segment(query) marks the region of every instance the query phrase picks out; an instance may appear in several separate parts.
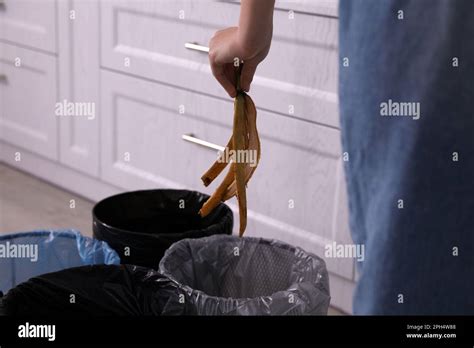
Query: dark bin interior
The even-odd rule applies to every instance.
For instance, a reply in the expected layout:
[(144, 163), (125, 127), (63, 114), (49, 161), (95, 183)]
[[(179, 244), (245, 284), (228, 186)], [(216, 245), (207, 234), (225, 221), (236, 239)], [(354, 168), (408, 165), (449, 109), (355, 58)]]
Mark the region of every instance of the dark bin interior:
[[(221, 204), (210, 214), (203, 219), (197, 213), (209, 196), (195, 191), (162, 189), (129, 192), (109, 197), (96, 204), (93, 210), (94, 229), (94, 237), (105, 241), (120, 254), (122, 263), (128, 263), (147, 267), (156, 268), (165, 251), (171, 244), (184, 238), (198, 238), (216, 234), (232, 234), (233, 218), (232, 211), (225, 204)], [(130, 255), (126, 255), (126, 247), (129, 247)]]

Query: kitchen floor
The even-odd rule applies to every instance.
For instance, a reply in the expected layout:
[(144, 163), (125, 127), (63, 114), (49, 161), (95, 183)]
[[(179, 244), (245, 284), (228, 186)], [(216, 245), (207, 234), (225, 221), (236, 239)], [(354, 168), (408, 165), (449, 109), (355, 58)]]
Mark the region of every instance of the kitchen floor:
[[(0, 163), (0, 233), (7, 233), (27, 231), (42, 229), (52, 229), (73, 228), (79, 230), (83, 235), (92, 236), (92, 210), (94, 203), (75, 194), (55, 186), (4, 164)], [(328, 315), (343, 315), (345, 314), (334, 308), (330, 308)]]
[(45, 229), (73, 228), (81, 231), (83, 235), (92, 236), (92, 212), (93, 203), (72, 193), (57, 187), (23, 172), (17, 170), (4, 164), (0, 163), (0, 233), (6, 233)]

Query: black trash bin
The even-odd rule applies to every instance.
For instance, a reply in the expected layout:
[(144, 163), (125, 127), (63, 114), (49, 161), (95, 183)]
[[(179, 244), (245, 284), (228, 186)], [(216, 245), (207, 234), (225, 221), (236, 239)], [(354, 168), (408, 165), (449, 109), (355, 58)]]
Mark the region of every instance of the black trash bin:
[(326, 315), (330, 300), (328, 275), (324, 260), (301, 249), (278, 241), (256, 238), (225, 236), (213, 236), (205, 238), (183, 240), (170, 247), (161, 261), (159, 271), (171, 280), (175, 292), (164, 300), (162, 315)]
[(233, 222), (233, 214), (229, 207), (222, 203), (210, 214), (204, 218), (200, 217), (198, 213), (200, 209), (209, 196), (195, 191), (165, 189), (128, 192), (109, 197), (96, 204), (93, 210), (93, 232), (95, 238), (106, 241), (120, 256), (122, 264), (130, 264), (157, 269), (159, 262), (167, 249), (174, 243), (184, 238), (198, 238), (218, 234), (232, 234)]

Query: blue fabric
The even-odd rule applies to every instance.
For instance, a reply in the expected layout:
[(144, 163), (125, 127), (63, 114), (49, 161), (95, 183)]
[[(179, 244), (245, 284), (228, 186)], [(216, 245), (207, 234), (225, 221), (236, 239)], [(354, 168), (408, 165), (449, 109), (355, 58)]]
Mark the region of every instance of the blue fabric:
[(5, 293), (10, 289), (32, 277), (73, 267), (98, 264), (120, 264), (120, 259), (117, 253), (104, 242), (83, 236), (77, 230), (42, 230), (4, 235), (0, 235), (0, 291)]
[[(350, 224), (354, 242), (365, 245), (365, 259), (358, 267), (359, 279), (354, 296), (353, 309), (355, 314), (474, 314), (474, 40), (474, 0), (340, 0), (340, 106), (343, 149), (350, 155), (345, 168), (349, 196)], [(396, 116), (381, 116), (381, 103), (390, 100), (400, 102), (420, 102), (420, 118)], [(349, 58), (349, 67), (343, 67), (343, 57)], [(453, 67), (453, 56), (458, 58), (459, 67)], [(403, 10), (403, 20), (398, 19), (399, 10)], [(399, 199), (403, 200), (403, 208), (399, 209)]]

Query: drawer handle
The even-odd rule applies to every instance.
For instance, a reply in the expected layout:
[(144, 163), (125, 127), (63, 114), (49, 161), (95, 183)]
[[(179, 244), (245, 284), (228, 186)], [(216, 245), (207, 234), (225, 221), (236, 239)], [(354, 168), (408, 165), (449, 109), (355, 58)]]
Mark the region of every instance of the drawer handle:
[(194, 136), (195, 135), (191, 133), (189, 134), (184, 134), (182, 135), (182, 139), (189, 142), (208, 148), (219, 151), (223, 152), (225, 149), (225, 147), (200, 139)]
[(184, 45), (186, 49), (194, 50), (196, 51), (208, 53), (209, 51), (209, 47), (203, 46), (196, 43), (192, 43), (188, 42)]

